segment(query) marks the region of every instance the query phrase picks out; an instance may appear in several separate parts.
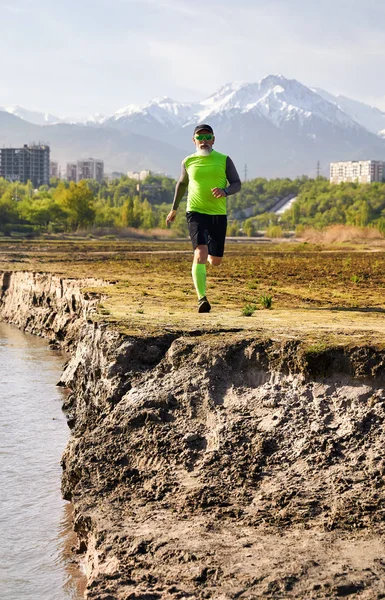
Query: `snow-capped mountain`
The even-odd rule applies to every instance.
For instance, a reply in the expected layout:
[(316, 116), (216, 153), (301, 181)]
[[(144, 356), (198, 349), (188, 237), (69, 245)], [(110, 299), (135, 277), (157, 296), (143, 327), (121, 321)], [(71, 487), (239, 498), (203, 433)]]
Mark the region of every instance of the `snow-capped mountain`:
[(144, 105), (129, 105), (115, 112), (111, 117), (104, 119), (103, 125), (109, 127), (117, 128), (124, 131), (130, 131), (144, 135), (148, 135), (156, 139), (163, 139), (166, 134), (174, 131), (180, 128), (199, 107), (198, 105), (177, 102), (168, 97), (164, 97), (159, 99), (155, 99)]
[(65, 117), (60, 120), (61, 123), (83, 125), (88, 125), (92, 126), (101, 124), (106, 120), (106, 116), (100, 113), (96, 113), (95, 115), (84, 116), (78, 117)]
[(247, 164), (249, 172), (266, 172), (273, 176), (279, 176), (285, 174), (315, 173), (317, 161), (320, 160), (322, 172), (326, 175), (331, 161), (369, 157), (374, 158), (385, 158), (385, 142), (370, 132), (337, 106), (297, 81), (287, 79), (281, 75), (270, 75), (259, 82), (251, 84), (245, 83), (228, 84), (201, 103), (202, 109), (190, 118), (184, 129), (190, 131), (193, 124), (200, 121), (209, 122), (215, 129), (217, 142), (223, 149), (235, 147), (231, 152), (240, 164)]
[(356, 127), (356, 122), (347, 115), (334, 104), (329, 102), (313, 91), (295, 80), (289, 80), (281, 75), (271, 75), (256, 83), (245, 83), (227, 84), (212, 96), (202, 102), (203, 109), (197, 114), (198, 120), (204, 121), (223, 113), (238, 114), (254, 113), (262, 115), (279, 128), (287, 121), (298, 120), (303, 123), (311, 118), (316, 117), (335, 125), (346, 127)]
[(201, 102), (201, 109), (197, 115), (198, 119), (204, 120), (214, 114), (219, 114), (223, 112), (242, 111), (246, 109), (250, 104), (254, 102), (259, 93), (259, 83), (233, 82), (235, 83), (228, 83), (206, 99)]
[(46, 125), (53, 124), (61, 122), (61, 119), (49, 113), (42, 113), (37, 111), (33, 111), (23, 108), (19, 106), (9, 106), (11, 107), (1, 108), (0, 110), (4, 110), (4, 111), (14, 115), (30, 123), (38, 125)]
[(182, 125), (194, 110), (197, 105), (182, 103), (177, 102), (168, 97), (164, 97), (159, 99), (154, 99), (150, 102), (142, 106), (133, 105), (129, 105), (115, 112), (113, 116), (110, 119), (117, 121), (121, 119), (130, 119), (135, 116), (140, 115), (145, 115), (150, 118), (154, 119), (163, 125)]
[(192, 123), (222, 116), (227, 118), (236, 115), (250, 113), (263, 116), (280, 128), (287, 122), (295, 120), (303, 124), (314, 117), (340, 127), (355, 127), (359, 125), (373, 133), (377, 133), (385, 129), (385, 113), (376, 108), (343, 96), (335, 96), (319, 88), (309, 88), (295, 80), (290, 80), (281, 75), (270, 75), (256, 83), (235, 82), (226, 84), (213, 94), (199, 103), (180, 103), (168, 97), (155, 99), (143, 105), (130, 104), (118, 110), (111, 116), (96, 114), (91, 116), (74, 118), (60, 118), (50, 114), (27, 110), (17, 106), (0, 109), (15, 115), (31, 123), (42, 125), (61, 123), (115, 126), (127, 129), (153, 126), (163, 128), (186, 126)]
[(60, 123), (73, 124), (80, 124), (82, 125), (87, 124), (91, 125), (100, 124), (106, 120), (105, 116), (98, 113), (94, 115), (78, 117), (65, 117), (61, 118), (49, 113), (43, 113), (26, 109), (19, 106), (10, 106), (8, 107), (0, 107), (0, 110), (16, 116), (29, 123), (37, 125), (51, 125)]
[[(81, 123), (72, 120), (40, 115), (41, 131), (36, 139), (50, 139), (53, 158), (59, 151), (54, 145), (60, 146), (60, 156), (68, 156), (68, 160), (74, 160), (71, 136), (78, 135), (79, 149), (84, 138), (84, 154), (105, 157), (112, 169), (123, 171), (153, 164), (169, 173), (178, 174), (179, 164), (170, 172), (170, 162), (160, 149), (167, 146), (170, 157), (184, 155), (193, 151), (192, 130), (197, 122), (209, 122), (216, 132), (216, 149), (230, 154), (241, 170), (246, 162), (250, 177), (259, 175), (271, 177), (307, 174), (314, 175), (318, 159), (326, 175), (330, 161), (365, 158), (385, 159), (385, 112), (341, 96), (335, 96), (317, 88), (312, 89), (293, 79), (288, 79), (281, 75), (270, 75), (256, 83), (235, 82), (227, 84), (198, 104), (177, 102), (167, 97), (153, 100), (145, 105), (127, 105), (110, 116), (96, 115), (83, 119)], [(7, 121), (6, 133), (0, 129), (0, 143), (15, 143), (9, 133), (15, 126), (21, 136), (24, 127), (14, 121)], [(38, 120), (37, 114), (18, 108), (18, 116), (28, 119)], [(136, 158), (135, 141), (147, 150)], [(123, 140), (130, 140), (130, 153), (125, 152)], [(50, 125), (54, 119), (61, 125)], [(151, 159), (152, 147), (156, 154)], [(112, 151), (112, 147), (121, 149)]]
[(355, 121), (373, 133), (381, 135), (381, 131), (385, 129), (385, 112), (384, 112), (377, 108), (341, 95), (335, 96), (319, 88), (315, 88), (314, 91), (323, 98), (339, 107), (339, 109), (349, 116)]
[(142, 106), (134, 105), (129, 105), (117, 111), (110, 117), (105, 119), (102, 123), (109, 126), (113, 124), (124, 128), (146, 124), (157, 128), (186, 126), (199, 121), (204, 121), (221, 116), (227, 118), (242, 114), (250, 113), (264, 117), (280, 128), (285, 122), (295, 119), (305, 122), (313, 117), (319, 118), (337, 126), (350, 127), (356, 127), (357, 123), (349, 115), (344, 113), (335, 103), (329, 101), (310, 89), (295, 80), (289, 80), (281, 75), (271, 75), (256, 83), (246, 83), (242, 82), (228, 83), (212, 95), (197, 104), (180, 103), (168, 98), (156, 99)]
[(171, 175), (176, 173), (186, 151), (175, 148), (168, 140), (158, 141), (148, 137), (97, 126), (78, 125), (62, 123), (58, 124), (41, 126), (29, 123), (5, 111), (0, 111), (0, 146), (7, 146), (20, 147), (29, 142), (49, 141), (51, 160), (57, 161), (65, 172), (66, 162), (73, 162), (79, 159), (92, 157), (104, 159), (106, 172), (149, 169), (155, 171), (161, 171)]

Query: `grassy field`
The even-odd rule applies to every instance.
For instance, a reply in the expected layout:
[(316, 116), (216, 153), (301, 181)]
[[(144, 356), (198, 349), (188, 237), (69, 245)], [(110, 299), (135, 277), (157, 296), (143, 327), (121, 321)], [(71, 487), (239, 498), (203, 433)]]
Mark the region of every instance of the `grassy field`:
[(212, 305), (212, 312), (208, 315), (198, 315), (197, 301), (191, 278), (192, 251), (189, 242), (155, 241), (4, 241), (0, 241), (0, 269), (52, 272), (65, 277), (81, 278), (96, 277), (112, 283), (104, 289), (98, 319), (113, 323), (127, 333), (152, 333), (164, 331), (199, 332), (233, 332), (243, 335), (247, 332), (276, 337), (307, 338), (311, 344), (336, 344), (361, 343), (385, 346), (385, 248), (383, 243), (371, 244), (329, 246), (299, 243), (255, 243), (228, 241), (223, 265), (218, 268), (208, 267), (208, 283), (207, 294)]

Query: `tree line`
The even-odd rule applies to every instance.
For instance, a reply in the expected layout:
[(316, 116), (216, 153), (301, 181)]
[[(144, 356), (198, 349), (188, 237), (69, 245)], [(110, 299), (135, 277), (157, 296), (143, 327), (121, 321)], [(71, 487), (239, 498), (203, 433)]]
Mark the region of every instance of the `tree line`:
[(165, 220), (170, 208), (173, 196), (175, 181), (170, 178), (151, 175), (142, 183), (124, 176), (119, 179), (100, 183), (93, 180), (83, 180), (77, 183), (52, 178), (49, 185), (44, 185), (34, 190), (31, 183), (23, 184), (16, 182), (11, 183), (0, 177), (0, 232), (6, 234), (11, 232), (20, 233), (50, 233), (71, 232), (93, 228), (133, 228), (148, 229), (165, 226)]
[(295, 202), (283, 214), (278, 215), (267, 210), (262, 212), (255, 212), (253, 216), (246, 218), (240, 223), (236, 222), (236, 228), (241, 227), (244, 234), (250, 236), (256, 235), (257, 231), (263, 230), (273, 237), (279, 237), (287, 230), (296, 230), (298, 234), (306, 227), (313, 227), (317, 229), (322, 229), (335, 224), (351, 225), (363, 227), (372, 226), (385, 234), (385, 182), (376, 182), (368, 184), (351, 183), (331, 184), (326, 178), (320, 177), (316, 179), (307, 179), (295, 180), (298, 185), (298, 190), (295, 194)]
[(341, 224), (359, 226), (376, 226), (382, 233), (385, 229), (385, 182), (376, 182), (368, 184), (350, 183), (332, 184), (326, 179), (320, 178), (308, 182), (302, 187), (293, 206), (282, 215), (282, 224), (286, 227), (292, 228), (299, 225), (304, 226), (310, 226), (321, 229), (333, 224)]
[[(93, 228), (129, 228), (143, 229), (164, 228), (166, 218), (171, 206), (176, 182), (172, 178), (150, 174), (142, 183), (125, 176), (108, 182), (85, 180), (75, 183), (52, 178), (49, 184), (34, 190), (30, 182), (23, 184), (0, 179), (0, 232), (4, 235), (13, 233), (28, 234), (71, 232)], [(372, 225), (385, 232), (385, 183), (359, 184), (355, 183), (331, 184), (324, 178), (311, 179), (303, 177), (292, 180), (286, 178), (270, 180), (258, 178), (243, 183), (241, 191), (228, 199), (229, 235), (253, 235), (259, 230), (279, 226), (282, 230), (308, 226), (319, 228), (338, 223), (363, 226)], [(186, 204), (184, 200), (180, 207), (174, 227), (177, 235), (188, 235), (184, 214)], [(292, 197), (297, 198), (290, 209), (280, 216), (271, 212), (271, 208), (281, 199)]]

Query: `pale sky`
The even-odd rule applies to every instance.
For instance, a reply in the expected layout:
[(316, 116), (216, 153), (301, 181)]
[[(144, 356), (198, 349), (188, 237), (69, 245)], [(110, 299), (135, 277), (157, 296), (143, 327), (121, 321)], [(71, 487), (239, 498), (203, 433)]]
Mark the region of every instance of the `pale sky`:
[(59, 2), (52, 0), (0, 0), (0, 49), (1, 53), (0, 106), (19, 105), (27, 109), (53, 113), (60, 117), (89, 115), (97, 113), (110, 114), (131, 103), (142, 104), (156, 97), (167, 96), (179, 101), (196, 101), (205, 98), (226, 83), (234, 81), (256, 82), (267, 75), (277, 73), (293, 78), (310, 87), (320, 87), (334, 94), (341, 94), (385, 109), (385, 3), (381, 0), (85, 0)]

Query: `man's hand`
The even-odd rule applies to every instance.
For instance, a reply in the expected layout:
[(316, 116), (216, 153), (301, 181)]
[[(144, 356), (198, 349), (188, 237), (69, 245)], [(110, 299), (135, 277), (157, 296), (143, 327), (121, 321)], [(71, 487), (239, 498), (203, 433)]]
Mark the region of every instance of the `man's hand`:
[(211, 191), (215, 198), (219, 198), (227, 196), (224, 190), (220, 188), (213, 188)]
[(175, 220), (177, 211), (175, 210), (171, 210), (167, 216), (166, 218), (166, 222), (167, 226), (172, 222)]

